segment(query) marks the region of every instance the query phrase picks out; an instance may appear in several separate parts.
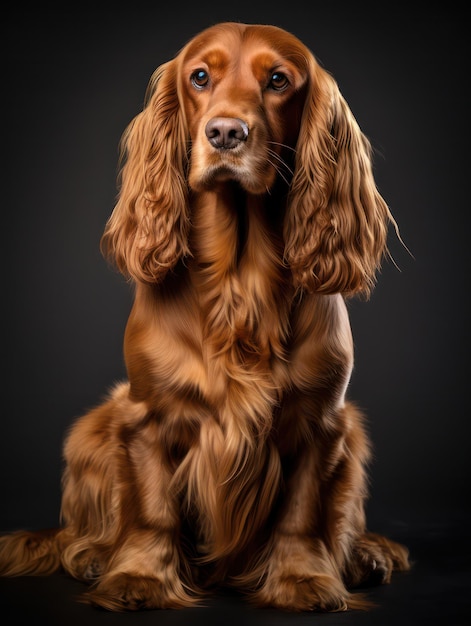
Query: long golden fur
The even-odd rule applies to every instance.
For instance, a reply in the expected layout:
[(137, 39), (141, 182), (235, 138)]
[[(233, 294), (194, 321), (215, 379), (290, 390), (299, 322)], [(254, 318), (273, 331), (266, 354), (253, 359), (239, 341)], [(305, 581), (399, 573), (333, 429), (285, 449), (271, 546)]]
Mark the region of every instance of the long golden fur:
[(125, 334), (125, 355), (129, 381), (114, 387), (107, 400), (75, 423), (66, 439), (61, 528), (50, 532), (16, 532), (0, 539), (0, 570), (3, 575), (46, 574), (61, 568), (76, 578), (91, 583), (87, 601), (112, 610), (181, 607), (196, 603), (207, 586), (225, 583), (243, 589), (257, 605), (293, 610), (339, 610), (364, 606), (350, 589), (373, 577), (388, 583), (393, 570), (409, 568), (406, 548), (366, 530), (364, 507), (369, 446), (360, 412), (344, 399), (353, 363), (353, 344), (344, 298), (371, 292), (385, 249), (390, 213), (373, 180), (370, 147), (333, 79), (298, 39), (277, 27), (226, 23), (212, 26), (191, 40), (175, 58), (157, 69), (150, 82), (145, 107), (124, 133), (120, 194), (103, 236), (103, 249), (135, 285), (135, 300)]

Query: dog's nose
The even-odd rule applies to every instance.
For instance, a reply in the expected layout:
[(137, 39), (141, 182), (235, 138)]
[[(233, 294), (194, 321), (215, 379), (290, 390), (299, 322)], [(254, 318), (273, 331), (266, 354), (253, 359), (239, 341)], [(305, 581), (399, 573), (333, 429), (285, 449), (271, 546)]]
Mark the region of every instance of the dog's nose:
[(240, 119), (227, 117), (215, 117), (210, 119), (206, 126), (205, 131), (207, 137), (212, 146), (218, 149), (232, 149), (238, 146), (241, 142), (246, 141), (249, 133), (248, 125)]

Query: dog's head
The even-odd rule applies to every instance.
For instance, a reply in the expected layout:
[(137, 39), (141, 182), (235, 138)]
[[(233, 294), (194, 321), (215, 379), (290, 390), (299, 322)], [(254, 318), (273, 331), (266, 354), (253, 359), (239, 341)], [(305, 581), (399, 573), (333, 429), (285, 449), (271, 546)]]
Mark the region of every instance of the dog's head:
[(122, 170), (120, 196), (103, 238), (104, 249), (115, 259), (121, 271), (137, 280), (153, 283), (160, 280), (179, 259), (191, 253), (188, 242), (190, 223), (189, 192), (221, 191), (227, 181), (235, 181), (249, 194), (269, 194), (276, 180), (282, 178), (288, 188), (284, 227), (285, 261), (291, 268), (294, 282), (299, 288), (322, 293), (369, 293), (385, 249), (388, 221), (392, 219), (386, 204), (376, 188), (372, 172), (370, 144), (359, 128), (335, 81), (318, 63), (307, 47), (295, 36), (275, 26), (223, 23), (209, 28), (191, 40), (174, 59), (159, 67), (150, 80), (144, 110), (133, 120), (123, 136), (124, 166)]

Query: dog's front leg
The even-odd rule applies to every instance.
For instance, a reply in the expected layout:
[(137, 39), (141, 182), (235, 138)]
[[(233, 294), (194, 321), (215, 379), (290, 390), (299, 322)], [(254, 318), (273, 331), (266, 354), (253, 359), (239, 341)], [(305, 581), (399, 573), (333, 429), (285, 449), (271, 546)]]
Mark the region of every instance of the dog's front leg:
[(114, 515), (119, 517), (120, 528), (113, 545), (108, 550), (110, 557), (105, 568), (86, 597), (89, 602), (110, 610), (130, 610), (164, 608), (177, 608), (194, 604), (197, 595), (190, 595), (182, 579), (183, 572), (183, 558), (180, 548), (180, 505), (178, 496), (171, 488), (172, 472), (165, 455), (165, 450), (160, 439), (160, 427), (153, 416), (149, 416), (140, 425), (123, 429), (120, 435), (123, 460), (115, 469), (114, 484), (111, 506), (115, 508)]
[(274, 606), (282, 609), (299, 611), (316, 609), (325, 610), (346, 610), (349, 595), (343, 584), (338, 567), (322, 536), (318, 531), (320, 518), (319, 459), (314, 443), (304, 449), (287, 483), (281, 516), (270, 539), (268, 556), (264, 581), (256, 593), (254, 599), (257, 604), (263, 606)]

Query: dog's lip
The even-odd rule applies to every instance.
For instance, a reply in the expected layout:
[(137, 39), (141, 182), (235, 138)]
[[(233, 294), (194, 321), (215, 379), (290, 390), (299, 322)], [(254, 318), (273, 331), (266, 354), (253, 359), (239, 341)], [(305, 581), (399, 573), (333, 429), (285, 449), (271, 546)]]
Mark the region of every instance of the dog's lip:
[(206, 169), (201, 182), (206, 188), (210, 188), (214, 184), (231, 180), (239, 182), (245, 177), (245, 173), (235, 166), (226, 164), (220, 164), (218, 165), (214, 165)]
[(209, 158), (204, 174), (204, 178), (217, 178), (217, 179), (230, 177), (237, 179), (241, 176), (247, 176), (249, 169), (239, 149), (229, 149), (219, 150)]
[(237, 183), (248, 192), (257, 194), (265, 192), (267, 188), (265, 181), (258, 179), (254, 174), (253, 170), (236, 166), (231, 164), (220, 163), (206, 168), (202, 177), (197, 180), (193, 180), (191, 186), (195, 190), (202, 189), (209, 190), (217, 188), (220, 184), (232, 182)]
[(209, 168), (207, 172), (209, 176), (213, 178), (217, 178), (231, 176), (237, 178), (242, 174), (242, 170), (234, 165), (223, 163), (219, 165), (214, 165), (213, 167)]

